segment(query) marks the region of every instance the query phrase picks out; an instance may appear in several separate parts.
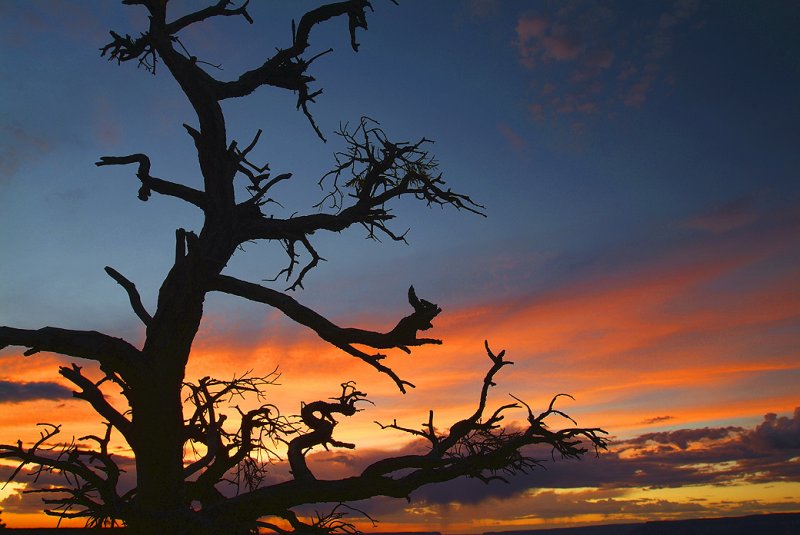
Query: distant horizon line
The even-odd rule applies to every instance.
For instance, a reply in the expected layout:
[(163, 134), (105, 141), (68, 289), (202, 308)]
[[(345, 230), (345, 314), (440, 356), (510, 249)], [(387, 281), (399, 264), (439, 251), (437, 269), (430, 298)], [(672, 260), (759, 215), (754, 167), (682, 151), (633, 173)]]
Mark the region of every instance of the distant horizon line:
[[(365, 535), (508, 535), (533, 533), (538, 534), (579, 534), (583, 533), (595, 535), (646, 535), (651, 531), (639, 529), (645, 526), (652, 526), (659, 529), (656, 533), (661, 535), (669, 533), (660, 528), (670, 525), (685, 527), (694, 523), (719, 524), (719, 531), (703, 531), (709, 534), (729, 534), (732, 527), (743, 528), (732, 533), (746, 533), (754, 527), (800, 528), (800, 511), (792, 512), (768, 513), (737, 516), (707, 517), (673, 520), (652, 520), (624, 522), (616, 522), (608, 524), (588, 524), (579, 526), (552, 528), (534, 528), (494, 531), (456, 532), (419, 530), (405, 531), (364, 531)], [(76, 534), (93, 533), (100, 531), (127, 531), (125, 527), (111, 528), (82, 528), (78, 527), (58, 528), (17, 528), (8, 527), (0, 529), (4, 533), (24, 533), (35, 535), (39, 533), (68, 532)], [(623, 526), (627, 527), (624, 532), (609, 531)]]

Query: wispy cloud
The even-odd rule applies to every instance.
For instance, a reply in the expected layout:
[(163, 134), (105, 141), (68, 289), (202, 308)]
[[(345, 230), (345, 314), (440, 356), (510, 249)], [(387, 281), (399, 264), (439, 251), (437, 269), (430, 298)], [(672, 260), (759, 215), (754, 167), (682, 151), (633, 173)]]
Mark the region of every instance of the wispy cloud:
[(516, 131), (505, 122), (500, 122), (498, 125), (498, 129), (505, 140), (512, 148), (518, 151), (524, 150), (527, 144), (524, 138)]
[(99, 7), (92, 7), (80, 2), (67, 2), (56, 9), (48, 2), (28, 2), (24, 4), (2, 3), (2, 16), (13, 23), (9, 25), (9, 31), (0, 36), (0, 41), (10, 46), (17, 46), (21, 44), (27, 44), (38, 39), (51, 39), (54, 31), (64, 37), (95, 45), (98, 37), (105, 38), (108, 30), (104, 25), (100, 14), (105, 6)]
[(503, 3), (499, 0), (469, 0), (468, 5), (469, 11), (472, 16), (480, 18), (487, 17), (496, 13), (501, 7)]
[(115, 105), (107, 96), (102, 95), (92, 100), (91, 128), (97, 147), (108, 148), (117, 146), (122, 138), (124, 129), (123, 126), (117, 118), (115, 112)]
[(37, 160), (52, 150), (52, 143), (46, 136), (28, 129), (16, 122), (10, 121), (0, 125), (0, 180), (5, 180), (13, 177), (24, 163)]
[(672, 420), (676, 417), (670, 416), (666, 416), (658, 416), (646, 419), (642, 421), (643, 424), (648, 425), (661, 423)]
[(746, 195), (715, 207), (706, 213), (687, 220), (684, 224), (687, 228), (697, 229), (716, 234), (724, 233), (751, 224), (758, 219), (756, 204), (756, 197), (752, 195)]
[(543, 5), (518, 18), (515, 29), (517, 50), (520, 63), (531, 72), (535, 93), (529, 106), (533, 118), (539, 121), (560, 116), (580, 117), (602, 112), (606, 116), (626, 107), (639, 107), (645, 103), (656, 86), (671, 78), (664, 65), (670, 58), (676, 38), (694, 19), (699, 9), (694, 1), (639, 5), (632, 8), (630, 4), (587, 0), (560, 4), (550, 9)]

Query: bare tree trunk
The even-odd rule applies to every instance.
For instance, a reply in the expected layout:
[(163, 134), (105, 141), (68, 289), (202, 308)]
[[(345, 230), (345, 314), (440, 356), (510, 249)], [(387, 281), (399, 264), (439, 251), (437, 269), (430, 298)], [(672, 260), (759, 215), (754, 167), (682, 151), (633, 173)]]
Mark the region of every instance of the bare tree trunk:
[(160, 290), (157, 310), (148, 329), (143, 351), (143, 364), (136, 376), (131, 406), (134, 433), (132, 446), (136, 455), (137, 477), (136, 514), (131, 520), (131, 528), (140, 533), (191, 533), (197, 530), (189, 525), (190, 518), (185, 491), (183, 468), (183, 447), (185, 439), (181, 392), (188, 357), (202, 317), (205, 292), (202, 272), (209, 269), (209, 263), (195, 261), (202, 256), (196, 252), (182, 258), (180, 254)]
[(130, 527), (141, 533), (181, 533), (181, 526), (188, 518), (183, 490), (183, 439), (182, 435), (183, 419), (179, 388), (174, 387), (174, 377), (164, 377), (161, 370), (153, 370), (153, 378), (147, 389), (142, 389), (143, 395), (137, 397), (132, 406), (136, 445), (135, 450), (136, 459), (137, 491), (134, 514), (130, 519)]

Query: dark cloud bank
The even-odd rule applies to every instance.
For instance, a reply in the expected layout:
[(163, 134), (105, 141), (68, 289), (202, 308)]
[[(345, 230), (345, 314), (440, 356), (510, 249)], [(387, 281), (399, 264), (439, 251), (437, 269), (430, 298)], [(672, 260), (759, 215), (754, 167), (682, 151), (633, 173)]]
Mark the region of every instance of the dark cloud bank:
[[(766, 415), (761, 423), (754, 428), (730, 427), (712, 427), (649, 433), (627, 440), (613, 443), (610, 451), (596, 457), (589, 455), (581, 461), (553, 461), (549, 451), (537, 451), (536, 456), (543, 460), (543, 469), (508, 479), (510, 483), (494, 482), (488, 485), (476, 480), (465, 479), (424, 487), (412, 494), (411, 506), (430, 505), (445, 507), (453, 503), (476, 505), (495, 499), (513, 498), (533, 489), (542, 489), (533, 500), (537, 517), (548, 517), (546, 505), (550, 502), (555, 516), (569, 516), (583, 513), (660, 515), (719, 516), (710, 503), (672, 502), (661, 500), (626, 499), (624, 492), (638, 488), (653, 489), (712, 485), (725, 486), (800, 481), (800, 407), (790, 416)], [(332, 452), (316, 455), (315, 467), (321, 477), (337, 477), (358, 472), (386, 452)], [(379, 498), (362, 505), (377, 517), (399, 512), (410, 505), (404, 501)], [(728, 503), (726, 511), (735, 514), (751, 514), (763, 507), (756, 495), (746, 504)], [(791, 503), (777, 504), (772, 509), (794, 510), (800, 507), (800, 499)], [(573, 497), (557, 494), (559, 490), (576, 489)]]
[[(547, 469), (511, 479), (509, 484), (486, 485), (470, 480), (421, 489), (417, 495), (429, 502), (438, 503), (452, 502), (475, 503), (490, 497), (509, 497), (532, 488), (570, 488), (593, 487), (604, 489), (678, 487), (703, 484), (762, 483), (781, 481), (800, 481), (800, 407), (789, 417), (768, 413), (761, 424), (751, 429), (732, 427), (689, 429), (651, 433), (613, 444), (610, 452), (578, 461), (547, 463)], [(542, 452), (541, 458), (550, 459), (549, 452)]]
[[(512, 498), (532, 489), (544, 489), (535, 495), (535, 516), (544, 518), (585, 513), (616, 514), (713, 516), (718, 512), (708, 508), (712, 504), (624, 498), (625, 490), (644, 488), (654, 489), (709, 485), (756, 484), (800, 481), (800, 406), (789, 417), (770, 413), (754, 428), (730, 427), (711, 427), (648, 433), (628, 440), (613, 443), (610, 451), (596, 457), (589, 455), (581, 461), (553, 461), (549, 451), (541, 450), (533, 453), (543, 461), (543, 468), (509, 479), (509, 483), (494, 482), (488, 485), (476, 480), (463, 479), (422, 488), (412, 494), (410, 504), (403, 500), (376, 498), (356, 505), (378, 518), (401, 514), (407, 508), (425, 505), (446, 507), (455, 502), (467, 505)], [(417, 443), (392, 453), (376, 450), (323, 452), (310, 456), (311, 466), (320, 479), (344, 477), (358, 472), (380, 458), (424, 451), (424, 446)], [(60, 386), (47, 383), (12, 384), (0, 381), (0, 400), (19, 399), (25, 395), (8, 393), (9, 389), (21, 389), (30, 392), (49, 392), (47, 385), (58, 395)], [(41, 508), (40, 496), (16, 494), (9, 497), (3, 504), (8, 510), (33, 512)], [(745, 504), (730, 504), (727, 510), (733, 513), (750, 514), (759, 511), (758, 497)], [(127, 486), (132, 485), (135, 471), (132, 459), (117, 457), (126, 470)], [(266, 484), (275, 483), (286, 477), (287, 467), (279, 462)], [(795, 510), (800, 502), (775, 505), (772, 509)], [(312, 514), (316, 510), (326, 510), (325, 504), (318, 504), (298, 512)], [(0, 478), (8, 476), (9, 467), (0, 467)], [(558, 490), (574, 490), (574, 496), (558, 494)], [(59, 477), (52, 475), (53, 481), (39, 481), (54, 484)]]
[(72, 399), (72, 393), (70, 389), (56, 383), (50, 382), (17, 382), (0, 380), (0, 403), (11, 403), (35, 400), (51, 400)]

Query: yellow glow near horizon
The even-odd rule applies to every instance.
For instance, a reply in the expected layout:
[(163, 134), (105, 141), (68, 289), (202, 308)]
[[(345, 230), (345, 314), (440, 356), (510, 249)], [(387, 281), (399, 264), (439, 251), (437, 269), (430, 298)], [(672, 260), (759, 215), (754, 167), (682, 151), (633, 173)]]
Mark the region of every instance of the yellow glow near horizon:
[(27, 484), (13, 481), (0, 485), (0, 503), (4, 501), (13, 495), (19, 493), (26, 488)]
[(734, 509), (735, 505), (756, 500), (765, 504), (796, 503), (800, 498), (800, 482), (777, 481), (766, 483), (749, 483), (743, 482), (726, 485), (698, 485), (670, 488), (650, 488), (634, 489), (626, 494), (626, 498), (633, 499), (660, 499), (674, 501), (699, 501), (717, 504), (721, 507)]
[(478, 533), (495, 530), (582, 526), (600, 524), (627, 523), (721, 516), (739, 516), (780, 511), (799, 510), (800, 482), (777, 482), (765, 484), (701, 485), (670, 488), (643, 488), (605, 489), (589, 487), (573, 488), (541, 488), (500, 500), (494, 499), (478, 504), (413, 504), (405, 509), (406, 519), (392, 518), (381, 522), (378, 531), (426, 529), (452, 533)]

